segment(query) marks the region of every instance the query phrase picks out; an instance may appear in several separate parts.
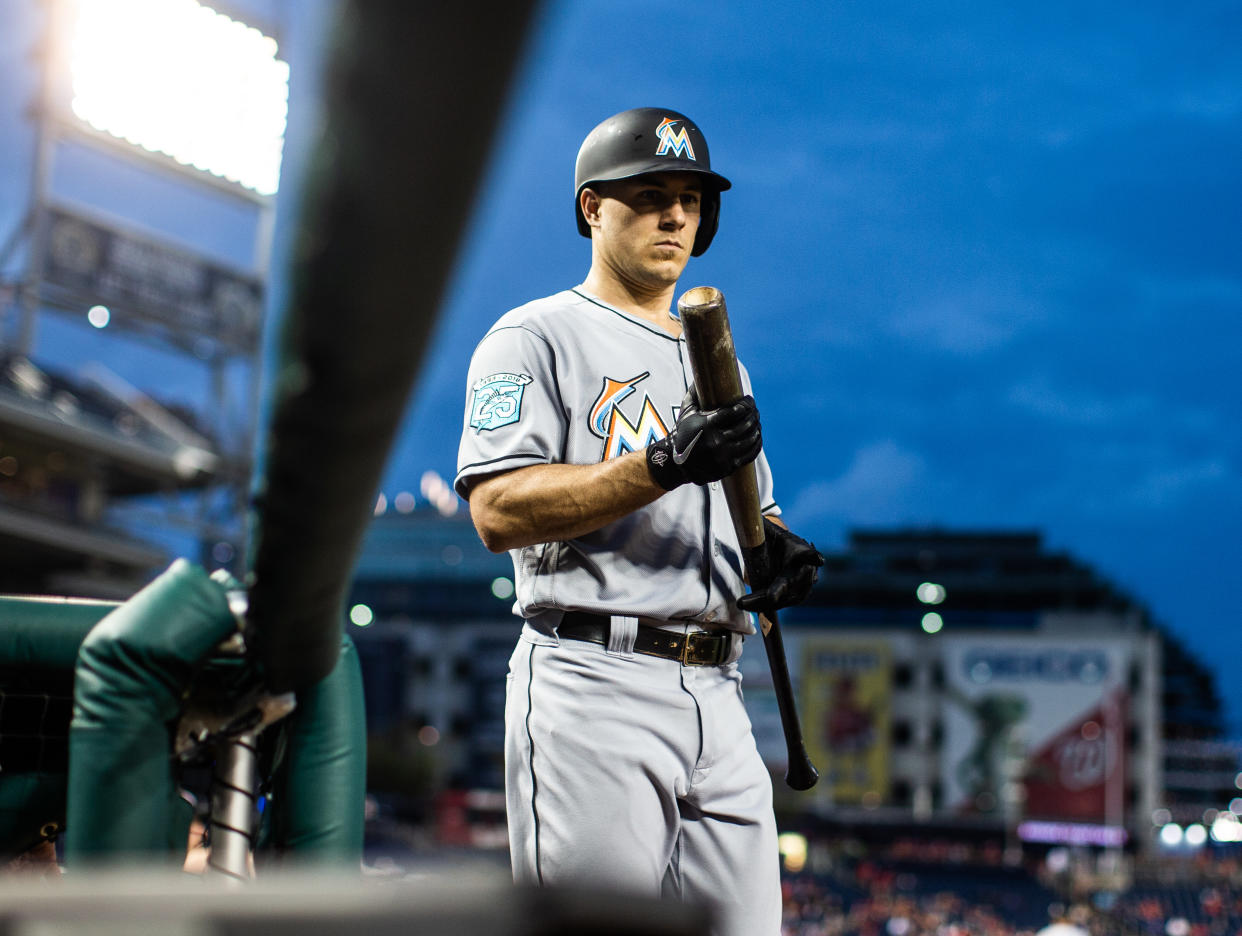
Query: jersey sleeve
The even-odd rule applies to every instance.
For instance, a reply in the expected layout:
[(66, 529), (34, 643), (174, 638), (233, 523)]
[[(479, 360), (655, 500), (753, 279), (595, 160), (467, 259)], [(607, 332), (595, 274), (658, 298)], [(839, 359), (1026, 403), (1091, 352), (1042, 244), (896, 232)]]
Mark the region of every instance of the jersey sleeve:
[(473, 483), (486, 475), (530, 465), (560, 461), (568, 423), (556, 390), (555, 357), (546, 339), (525, 325), (498, 326), (486, 335), (476, 349), (468, 371), (464, 417), (454, 489), (466, 499)]
[[(772, 473), (765, 453), (762, 449), (755, 462), (756, 476), (761, 513), (770, 516), (780, 516), (781, 512), (780, 505), (775, 501)], [(753, 391), (749, 375), (744, 365), (739, 360), (739, 370), (744, 394), (753, 395)], [(760, 407), (760, 418), (762, 423), (763, 411)]]

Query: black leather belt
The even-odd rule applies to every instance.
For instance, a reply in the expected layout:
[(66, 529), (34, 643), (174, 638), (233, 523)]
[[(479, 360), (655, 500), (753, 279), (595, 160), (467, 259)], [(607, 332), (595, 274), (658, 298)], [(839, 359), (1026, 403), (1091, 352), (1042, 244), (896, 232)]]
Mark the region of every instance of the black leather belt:
[[(728, 661), (732, 651), (733, 632), (723, 630), (683, 633), (638, 624), (633, 648), (634, 652), (678, 661), (687, 666), (720, 665)], [(558, 637), (589, 642), (608, 646), (611, 622), (609, 617), (581, 611), (567, 611), (557, 630)]]

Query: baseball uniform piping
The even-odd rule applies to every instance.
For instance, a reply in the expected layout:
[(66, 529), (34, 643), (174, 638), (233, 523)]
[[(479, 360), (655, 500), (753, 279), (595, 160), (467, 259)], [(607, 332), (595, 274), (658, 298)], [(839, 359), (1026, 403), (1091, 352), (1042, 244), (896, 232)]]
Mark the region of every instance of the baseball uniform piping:
[(544, 464), (549, 462), (546, 453), (530, 452), (532, 453), (514, 453), (483, 461), (471, 463), (463, 466), (458, 473), (459, 477), (466, 472), (472, 469), (480, 468), (511, 461), (523, 461), (534, 459), (530, 464)]
[(530, 721), (533, 710), (532, 694), (534, 675), (534, 657), (535, 645), (532, 644), (529, 652), (528, 665), (527, 708), (525, 724), (530, 754), (528, 759), (531, 783), (531, 795), (530, 806), (533, 818), (534, 832), (535, 866), (536, 874), (541, 887), (544, 883), (542, 875), (540, 849), (540, 827), (538, 810), (536, 802), (538, 790), (538, 783), (534, 765), (535, 747)]
[(679, 339), (661, 329), (656, 328), (624, 313), (588, 295), (578, 291), (576, 287), (569, 290), (592, 304), (611, 313), (624, 320), (656, 335), (672, 341), (679, 341)]

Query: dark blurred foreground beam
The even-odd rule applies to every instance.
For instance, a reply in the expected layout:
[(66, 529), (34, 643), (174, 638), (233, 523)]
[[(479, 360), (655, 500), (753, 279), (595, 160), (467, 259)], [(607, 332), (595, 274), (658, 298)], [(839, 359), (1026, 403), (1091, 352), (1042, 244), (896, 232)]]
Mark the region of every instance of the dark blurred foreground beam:
[(483, 864), (447, 867), (390, 880), (307, 873), (267, 876), (242, 889), (226, 888), (221, 882), (145, 870), (135, 874), (83, 874), (68, 876), (55, 887), (31, 887), (15, 877), (0, 881), (1, 933), (106, 933), (209, 933), (219, 936), (335, 936), (345, 933), (364, 933), (368, 936), (613, 936), (710, 936), (712, 915), (708, 908), (676, 900), (594, 891), (514, 888), (507, 873)]
[(262, 472), (257, 491), (249, 578), (251, 639), (273, 693), (306, 688), (333, 670), (341, 644), (344, 601), (361, 539), (370, 519), (381, 476), (426, 345), (490, 151), (490, 144), (537, 2), (526, 0), (487, 5), (399, 0), (355, 0), (344, 4), (326, 91), (325, 130), (312, 166), (293, 267), (291, 301), (283, 326)]

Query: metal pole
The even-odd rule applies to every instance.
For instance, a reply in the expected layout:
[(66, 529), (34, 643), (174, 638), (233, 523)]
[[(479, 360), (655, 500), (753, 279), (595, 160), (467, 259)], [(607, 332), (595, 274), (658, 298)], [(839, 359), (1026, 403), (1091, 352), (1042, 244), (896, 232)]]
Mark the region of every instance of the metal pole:
[(250, 879), (249, 860), (254, 838), (254, 829), (257, 812), (257, 731), (242, 734), (232, 741), (224, 742), (218, 750), (211, 797), (210, 853), (207, 864), (208, 872), (236, 882), (245, 882)]
[(43, 275), (43, 253), (46, 237), (46, 205), (54, 155), (54, 128), (56, 117), (53, 111), (59, 102), (54, 100), (55, 69), (63, 63), (61, 47), (65, 41), (67, 13), (63, 2), (55, 2), (47, 8), (48, 21), (42, 39), (43, 60), (37, 102), (34, 108), (35, 142), (29, 207), (25, 228), (29, 238), (27, 244), (26, 269), (19, 288), (17, 332), (13, 340), (13, 350), (17, 355), (28, 357), (33, 350), (39, 305), (38, 295)]

